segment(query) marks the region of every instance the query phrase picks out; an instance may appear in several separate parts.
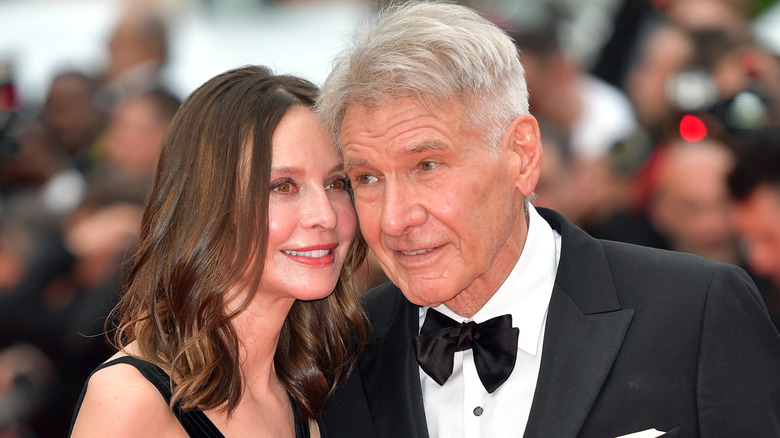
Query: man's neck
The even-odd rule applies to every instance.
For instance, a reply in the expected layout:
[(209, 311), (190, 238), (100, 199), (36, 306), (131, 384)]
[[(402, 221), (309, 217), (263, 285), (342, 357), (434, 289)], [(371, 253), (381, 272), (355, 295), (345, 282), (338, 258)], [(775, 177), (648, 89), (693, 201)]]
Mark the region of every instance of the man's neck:
[(450, 300), (444, 303), (452, 311), (465, 318), (470, 318), (480, 310), (496, 293), (512, 271), (519, 259), (524, 247), (528, 233), (528, 217), (518, 231), (513, 234), (496, 254), (491, 262), (488, 270), (476, 279), (465, 289)]

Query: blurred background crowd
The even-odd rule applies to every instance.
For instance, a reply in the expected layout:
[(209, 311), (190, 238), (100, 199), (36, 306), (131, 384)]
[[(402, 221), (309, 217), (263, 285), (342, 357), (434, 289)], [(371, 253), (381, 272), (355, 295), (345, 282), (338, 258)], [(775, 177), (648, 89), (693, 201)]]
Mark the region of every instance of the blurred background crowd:
[[(116, 301), (136, 241), (141, 214), (164, 132), (183, 98), (206, 79), (231, 67), (265, 63), (280, 73), (293, 73), (321, 83), (329, 70), (329, 61), (357, 22), (387, 2), (355, 1), (64, 1), (0, 1), (0, 69), (0, 438), (65, 436), (76, 399), (89, 372), (110, 354), (103, 332), (107, 313)], [(596, 237), (692, 253), (744, 267), (755, 278), (775, 324), (780, 326), (780, 34), (780, 5), (760, 0), (486, 0), (469, 2), (514, 36), (527, 74), (532, 112), (540, 121), (545, 157), (535, 204), (556, 209)], [(382, 280), (381, 270), (369, 263), (362, 281), (366, 289)], [(94, 37), (83, 53), (74, 50), (73, 31)], [(47, 63), (38, 55), (45, 52), (57, 61)], [(59, 23), (46, 31), (40, 23)]]

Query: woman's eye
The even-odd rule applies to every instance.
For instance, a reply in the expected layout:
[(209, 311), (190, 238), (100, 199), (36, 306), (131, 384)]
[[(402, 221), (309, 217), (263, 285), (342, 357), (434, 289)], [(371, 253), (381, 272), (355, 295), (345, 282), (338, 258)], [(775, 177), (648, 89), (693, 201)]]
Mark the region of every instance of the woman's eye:
[(333, 190), (342, 191), (347, 189), (348, 187), (348, 182), (347, 180), (342, 178), (334, 181), (329, 184), (325, 187), (327, 191), (328, 190)]
[(437, 166), (438, 168), (438, 163), (431, 161), (424, 161), (419, 164), (420, 169), (424, 171), (434, 170)]
[(285, 183), (280, 183), (273, 185), (272, 190), (279, 193), (289, 193), (293, 192), (294, 188), (293, 184), (289, 182), (283, 182)]
[(373, 175), (360, 175), (356, 177), (356, 180), (359, 185), (367, 185), (372, 184), (378, 181), (377, 177)]

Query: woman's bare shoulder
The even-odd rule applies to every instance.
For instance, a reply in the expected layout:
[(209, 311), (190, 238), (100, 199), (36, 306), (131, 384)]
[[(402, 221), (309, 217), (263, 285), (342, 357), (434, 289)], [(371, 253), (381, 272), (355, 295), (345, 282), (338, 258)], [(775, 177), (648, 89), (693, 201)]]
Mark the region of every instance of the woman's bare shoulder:
[[(154, 385), (150, 382), (133, 366), (125, 363), (119, 363), (101, 369), (94, 373), (87, 382), (87, 389), (73, 429), (72, 437), (110, 436), (114, 437), (135, 436), (187, 436), (176, 418), (170, 410), (166, 401)], [(112, 357), (112, 359), (126, 355), (123, 351)]]

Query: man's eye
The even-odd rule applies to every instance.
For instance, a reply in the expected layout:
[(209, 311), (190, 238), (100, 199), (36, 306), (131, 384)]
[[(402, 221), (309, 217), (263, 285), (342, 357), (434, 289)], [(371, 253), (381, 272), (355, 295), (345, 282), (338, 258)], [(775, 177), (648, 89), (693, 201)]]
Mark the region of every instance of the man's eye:
[(375, 183), (379, 180), (378, 179), (377, 177), (373, 175), (358, 175), (356, 179), (358, 185), (367, 185)]
[(437, 168), (439, 164), (435, 162), (431, 161), (424, 161), (419, 164), (420, 169), (424, 171), (428, 171)]

